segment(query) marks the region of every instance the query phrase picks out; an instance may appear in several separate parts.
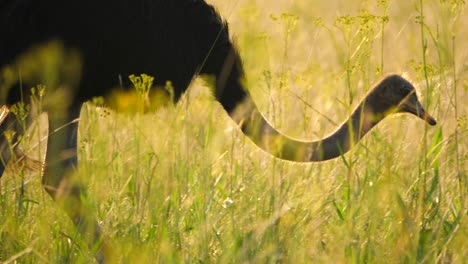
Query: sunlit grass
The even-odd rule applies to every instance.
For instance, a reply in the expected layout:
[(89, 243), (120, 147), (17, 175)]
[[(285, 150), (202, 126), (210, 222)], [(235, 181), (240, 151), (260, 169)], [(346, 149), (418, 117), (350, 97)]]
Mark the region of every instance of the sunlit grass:
[[(376, 263), (465, 263), (468, 257), (467, 190), (468, 125), (466, 51), (464, 46), (468, 41), (468, 18), (463, 6), (455, 1), (396, 1), (363, 2), (353, 1), (220, 1), (211, 1), (230, 22), (230, 27), (244, 60), (249, 88), (256, 102), (271, 122), (288, 135), (310, 139), (321, 138), (343, 121), (371, 85), (390, 72), (404, 73), (417, 87), (423, 103), (439, 122), (437, 128), (429, 127), (413, 116), (401, 115), (392, 117), (382, 123), (353, 150), (341, 158), (321, 163), (295, 164), (278, 160), (261, 151), (241, 134), (201, 82), (196, 82), (180, 104), (145, 114), (118, 113), (89, 105), (83, 108), (79, 138), (79, 165), (76, 176), (87, 188), (86, 204), (101, 222), (106, 236), (111, 240), (122, 262), (140, 263), (206, 262), (231, 263), (253, 262), (324, 263), (371, 262)], [(69, 262), (90, 263), (93, 257), (68, 218), (43, 190), (37, 173), (31, 176), (26, 170), (0, 180), (0, 261), (8, 263)]]

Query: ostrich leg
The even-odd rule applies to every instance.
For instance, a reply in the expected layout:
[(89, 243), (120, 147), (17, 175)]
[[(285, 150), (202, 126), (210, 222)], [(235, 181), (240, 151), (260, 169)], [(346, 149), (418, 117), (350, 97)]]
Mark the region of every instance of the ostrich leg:
[(8, 107), (3, 107), (3, 111), (1, 111), (0, 126), (0, 178), (1, 178), (12, 155), (13, 147), (11, 144), (15, 144), (17, 137), (17, 133), (14, 133), (12, 138), (7, 139), (6, 131), (16, 131), (16, 118), (13, 114), (9, 113)]
[(46, 165), (42, 181), (44, 187), (47, 192), (64, 210), (74, 223), (82, 237), (88, 245), (90, 249), (95, 249), (96, 259), (99, 263), (107, 263), (112, 262), (112, 253), (110, 245), (104, 238), (100, 227), (95, 217), (82, 200), (86, 197), (85, 188), (73, 176), (77, 161), (77, 141), (79, 106), (73, 106), (67, 115), (59, 114), (56, 112), (49, 113), (49, 137), (47, 142)]

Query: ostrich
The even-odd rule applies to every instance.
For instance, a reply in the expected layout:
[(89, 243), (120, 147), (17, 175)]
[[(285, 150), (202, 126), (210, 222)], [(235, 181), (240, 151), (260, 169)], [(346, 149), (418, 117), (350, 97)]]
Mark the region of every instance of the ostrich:
[(361, 102), (349, 118), (332, 134), (321, 140), (308, 142), (291, 139), (274, 129), (256, 108), (242, 82), (244, 74), (240, 57), (229, 37), (228, 26), (212, 6), (202, 0), (104, 0), (100, 1), (84, 0), (23, 0), (4, 0), (0, 6), (0, 68), (11, 69), (13, 73), (20, 73), (25, 70), (19, 61), (20, 55), (41, 45), (57, 41), (80, 58), (79, 76), (51, 84), (50, 80), (38, 77), (27, 80), (18, 74), (8, 81), (0, 74), (0, 122), (0, 176), (12, 154), (4, 133), (8, 129), (16, 129), (15, 118), (9, 111), (12, 105), (29, 97), (30, 87), (40, 83), (65, 87), (69, 103), (60, 110), (54, 108), (46, 109), (49, 114), (49, 131), (56, 131), (48, 137), (45, 169), (42, 180), (45, 190), (55, 200), (69, 205), (63, 207), (91, 247), (99, 243), (96, 254), (99, 261), (104, 262), (110, 259), (110, 247), (103, 238), (94, 216), (87, 212), (80, 199), (83, 190), (78, 186), (68, 186), (71, 164), (76, 164), (76, 155), (66, 158), (59, 159), (65, 151), (76, 150), (77, 121), (60, 129), (63, 125), (77, 118), (82, 104), (94, 97), (108, 95), (113, 88), (126, 89), (131, 86), (124, 77), (134, 73), (146, 73), (156, 76), (155, 87), (164, 86), (167, 81), (172, 82), (175, 103), (189, 86), (195, 75), (211, 75), (215, 77), (214, 96), (247, 137), (264, 150), (281, 159), (299, 162), (323, 161), (343, 155), (370, 130), (388, 115), (395, 113), (412, 113), (432, 125), (437, 123), (422, 107), (410, 82), (398, 75), (387, 76), (374, 87)]

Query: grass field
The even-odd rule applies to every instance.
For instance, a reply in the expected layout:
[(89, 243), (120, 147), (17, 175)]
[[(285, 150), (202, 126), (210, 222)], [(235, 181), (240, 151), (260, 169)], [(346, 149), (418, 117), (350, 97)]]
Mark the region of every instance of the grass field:
[[(430, 127), (412, 115), (396, 115), (386, 119), (351, 151), (342, 157), (321, 163), (296, 164), (279, 160), (262, 151), (242, 135), (220, 106), (214, 102), (203, 80), (197, 80), (178, 105), (166, 107), (144, 115), (118, 113), (89, 105), (83, 108), (79, 138), (79, 166), (75, 176), (88, 189), (84, 202), (98, 218), (106, 235), (114, 245), (122, 263), (451, 263), (468, 263), (468, 203), (467, 199), (468, 151), (468, 15), (461, 0), (432, 1), (373, 1), (209, 0), (229, 22), (230, 30), (244, 60), (249, 90), (258, 106), (272, 124), (286, 134), (296, 138), (315, 139), (325, 136), (344, 120), (374, 83), (389, 73), (405, 74), (415, 85), (424, 106), (438, 121), (437, 127)], [(70, 220), (42, 189), (39, 173), (11, 173), (0, 180), (0, 263), (91, 263), (94, 259)]]

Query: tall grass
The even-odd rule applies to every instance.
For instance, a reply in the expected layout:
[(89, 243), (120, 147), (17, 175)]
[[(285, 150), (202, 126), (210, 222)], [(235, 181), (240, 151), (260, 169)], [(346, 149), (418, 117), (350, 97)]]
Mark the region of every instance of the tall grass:
[[(297, 164), (280, 161), (261, 151), (241, 134), (234, 124), (214, 101), (202, 82), (197, 81), (180, 104), (143, 115), (119, 113), (89, 105), (83, 107), (79, 135), (79, 164), (75, 178), (88, 187), (84, 202), (100, 221), (106, 235), (112, 242), (122, 262), (174, 263), (181, 262), (254, 263), (275, 262), (298, 263), (466, 263), (468, 256), (467, 191), (468, 125), (466, 52), (468, 17), (461, 1), (242, 1), (213, 1), (223, 16), (229, 18), (230, 26), (245, 62), (248, 85), (258, 106), (274, 124), (288, 135), (303, 138), (320, 138), (333, 130), (350, 112), (357, 102), (378, 79), (389, 72), (404, 73), (416, 85), (425, 106), (439, 121), (437, 128), (429, 127), (413, 116), (403, 115), (392, 117), (382, 123), (353, 150), (341, 158), (321, 163)], [(93, 257), (69, 219), (41, 188), (39, 175), (25, 172), (5, 176), (0, 182), (0, 261), (5, 263), (92, 262)]]

